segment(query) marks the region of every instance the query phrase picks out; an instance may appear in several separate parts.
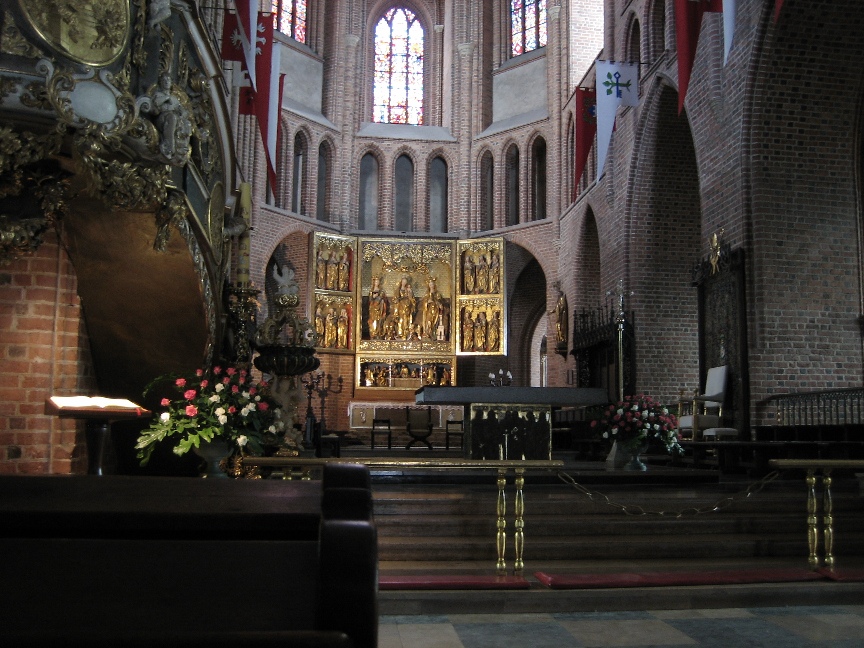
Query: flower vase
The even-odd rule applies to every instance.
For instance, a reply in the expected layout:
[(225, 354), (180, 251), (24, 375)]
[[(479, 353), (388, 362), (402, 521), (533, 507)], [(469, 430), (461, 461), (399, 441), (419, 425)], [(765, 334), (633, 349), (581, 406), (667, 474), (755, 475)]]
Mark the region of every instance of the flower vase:
[(228, 478), (228, 473), (221, 467), (221, 462), (226, 459), (231, 453), (232, 448), (226, 441), (215, 439), (208, 443), (202, 443), (198, 447), (193, 448), (195, 453), (205, 461), (204, 471), (202, 472), (201, 477), (206, 478)]
[(646, 451), (648, 447), (647, 441), (635, 446), (627, 448), (630, 454), (630, 458), (624, 466), (624, 470), (631, 471), (646, 471), (647, 467), (645, 463), (641, 461), (640, 455)]

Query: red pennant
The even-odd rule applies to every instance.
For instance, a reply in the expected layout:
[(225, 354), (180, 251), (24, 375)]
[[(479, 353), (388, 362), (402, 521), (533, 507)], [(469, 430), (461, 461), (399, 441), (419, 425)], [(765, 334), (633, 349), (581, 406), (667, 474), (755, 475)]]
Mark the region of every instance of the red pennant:
[(597, 129), (596, 114), (596, 91), (591, 88), (577, 88), (575, 98), (575, 110), (576, 114), (574, 152), (574, 180), (573, 199), (577, 198), (579, 182), (584, 172)]
[(676, 43), (678, 54), (679, 115), (683, 107), (692, 69), (694, 63), (703, 16), (706, 11), (713, 12), (722, 12), (722, 0), (676, 0), (675, 9), (676, 31)]
[(778, 20), (782, 9), (784, 0), (775, 0), (775, 4), (773, 17), (774, 23)]

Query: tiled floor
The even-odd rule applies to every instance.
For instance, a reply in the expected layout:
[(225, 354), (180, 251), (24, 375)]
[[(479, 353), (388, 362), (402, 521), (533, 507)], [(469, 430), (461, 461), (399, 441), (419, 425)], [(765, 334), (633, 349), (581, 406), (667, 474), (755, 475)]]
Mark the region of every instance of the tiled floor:
[(381, 616), (379, 630), (379, 648), (529, 648), (675, 646), (696, 646), (716, 648), (763, 647), (770, 648), (799, 648), (815, 646), (826, 648), (861, 648), (864, 644), (864, 605), (855, 606), (796, 607), (579, 613), (569, 614), (457, 615), (437, 616)]

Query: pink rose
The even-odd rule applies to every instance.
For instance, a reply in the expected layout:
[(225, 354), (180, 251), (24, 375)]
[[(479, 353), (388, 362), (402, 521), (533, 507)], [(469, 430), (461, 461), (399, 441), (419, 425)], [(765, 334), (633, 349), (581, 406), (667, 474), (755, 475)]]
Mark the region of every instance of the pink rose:
[(232, 393), (238, 393), (239, 391), (239, 386), (237, 385), (232, 385), (231, 389)]
[(254, 387), (250, 387), (249, 391), (250, 395), (254, 395), (257, 393), (257, 389), (253, 386)]
[(166, 407), (170, 405), (171, 401), (167, 398), (162, 398), (161, 402), (161, 406)]
[(181, 388), (185, 387), (186, 383), (186, 379), (184, 378), (178, 378), (175, 382), (176, 386), (180, 387)]
[(213, 368), (213, 371), (214, 375), (220, 375), (222, 371), (222, 368), (219, 366), (217, 366)]
[(196, 406), (190, 404), (186, 406), (185, 411), (186, 415), (190, 417), (194, 417), (198, 414), (198, 410)]
[(184, 392), (184, 398), (188, 400), (192, 400), (197, 394), (198, 393), (194, 390), (191, 389)]
[(200, 386), (203, 389), (207, 387), (209, 383), (209, 381), (205, 379), (201, 381)]
[(226, 371), (227, 375), (232, 376), (236, 373), (236, 369), (233, 367), (229, 367)]
[(258, 403), (258, 409), (264, 411), (268, 410), (269, 406), (267, 402), (262, 401)]
[(195, 373), (196, 376), (199, 377), (203, 376), (203, 372), (204, 373), (202, 369), (197, 369)]
[(228, 412), (232, 414), (236, 413), (236, 407), (232, 405), (233, 406), (229, 406), (228, 411)]

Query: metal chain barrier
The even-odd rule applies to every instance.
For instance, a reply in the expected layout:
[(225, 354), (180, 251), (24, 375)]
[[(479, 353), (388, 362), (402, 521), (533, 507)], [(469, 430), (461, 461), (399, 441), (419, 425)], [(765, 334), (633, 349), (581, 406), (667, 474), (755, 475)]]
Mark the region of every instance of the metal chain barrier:
[(564, 483), (572, 485), (576, 490), (585, 495), (592, 501), (599, 501), (622, 511), (625, 515), (636, 516), (652, 516), (681, 518), (708, 513), (715, 513), (727, 508), (739, 500), (748, 498), (760, 492), (770, 483), (776, 480), (780, 475), (780, 471), (774, 471), (766, 475), (758, 481), (750, 484), (744, 489), (736, 493), (721, 498), (712, 505), (700, 507), (691, 507), (675, 511), (657, 511), (645, 510), (642, 506), (618, 503), (606, 494), (591, 490), (580, 484), (570, 474), (560, 471), (556, 474)]

